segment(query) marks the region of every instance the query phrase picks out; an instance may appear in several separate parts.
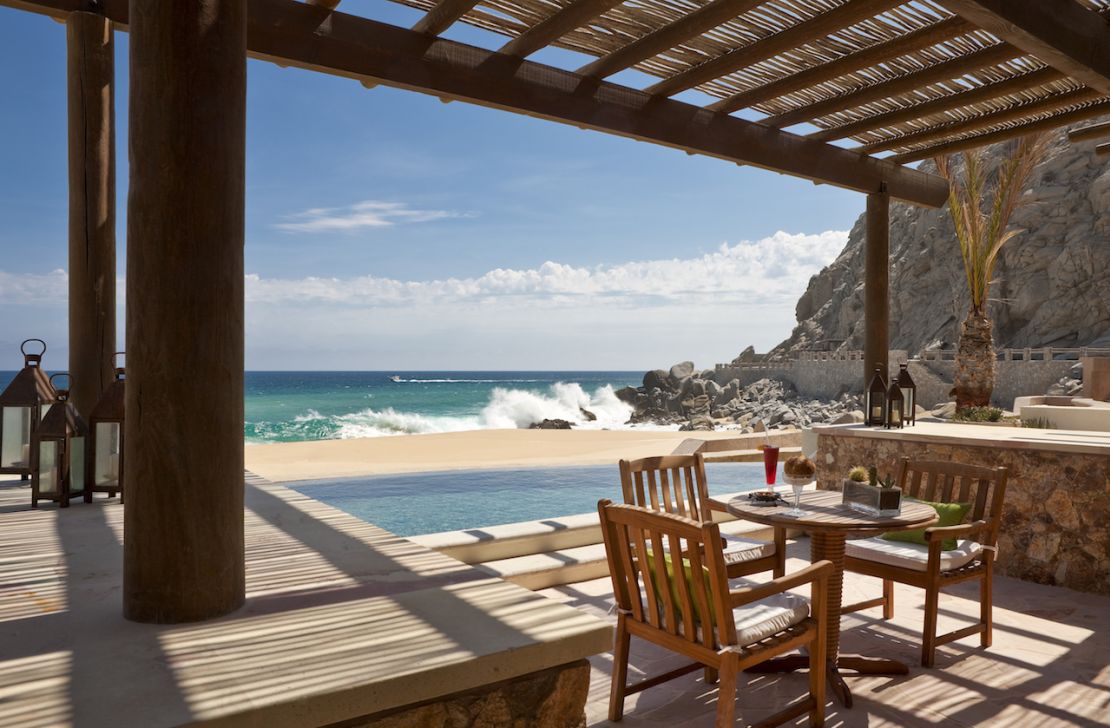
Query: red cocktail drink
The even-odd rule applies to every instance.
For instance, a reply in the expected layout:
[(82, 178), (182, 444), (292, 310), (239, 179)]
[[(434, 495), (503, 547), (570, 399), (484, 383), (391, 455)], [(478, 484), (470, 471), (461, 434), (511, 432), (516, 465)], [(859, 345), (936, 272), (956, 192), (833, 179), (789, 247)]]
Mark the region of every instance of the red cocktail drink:
[(776, 482), (777, 469), (779, 456), (779, 447), (765, 445), (763, 448), (763, 457), (765, 468), (766, 482), (769, 486), (773, 486)]

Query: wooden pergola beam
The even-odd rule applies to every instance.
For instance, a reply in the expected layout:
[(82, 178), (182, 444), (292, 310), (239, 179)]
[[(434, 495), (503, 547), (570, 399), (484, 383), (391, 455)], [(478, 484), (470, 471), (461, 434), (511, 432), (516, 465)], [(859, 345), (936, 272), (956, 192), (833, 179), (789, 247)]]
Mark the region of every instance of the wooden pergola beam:
[(412, 30), (418, 33), (430, 35), (438, 35), (442, 33), (464, 15), (476, 6), (479, 0), (439, 0), (436, 6), (429, 11), (424, 17), (413, 26)]
[(1070, 141), (1075, 142), (1099, 138), (1105, 136), (1110, 135), (1110, 121), (1107, 121), (1072, 130), (1068, 132), (1068, 137)]
[(625, 0), (576, 0), (505, 44), (499, 52), (505, 55), (524, 58), (548, 45), (619, 4)]
[(1110, 96), (1110, 26), (1104, 17), (1073, 0), (940, 0), (945, 7), (1055, 68), (1090, 87)]
[[(877, 191), (885, 180), (891, 196), (914, 204), (937, 207), (947, 199), (947, 184), (942, 178), (737, 118), (673, 100), (653, 98), (640, 90), (584, 78), (578, 74), (344, 13), (331, 11), (328, 24), (320, 25), (322, 9), (291, 0), (248, 0), (248, 51), (252, 57), (294, 67), (458, 99), (766, 169), (866, 193)], [(102, 0), (101, 9), (122, 30), (127, 29), (127, 0)], [(38, 5), (27, 0), (0, 0), (2, 4)], [(42, 0), (49, 10), (61, 0)]]
[(968, 132), (981, 130), (1000, 124), (1070, 107), (1099, 98), (1103, 95), (1094, 89), (1081, 88), (1052, 95), (990, 113), (974, 116), (966, 120), (941, 124), (907, 134), (856, 147), (855, 150), (871, 154), (899, 147), (927, 143)]
[(984, 67), (1011, 60), (1022, 55), (1022, 51), (1004, 42), (977, 51), (929, 66), (920, 70), (845, 94), (764, 119), (761, 123), (774, 128), (780, 128), (807, 121), (875, 101), (918, 89), (923, 86), (949, 80)]
[(341, 1), (342, 0), (305, 0), (308, 4), (324, 8), (328, 10), (335, 10)]
[(918, 161), (942, 154), (949, 154), (1003, 141), (1034, 132), (1047, 130), (1110, 113), (1110, 98), (1082, 108), (1063, 112), (996, 131), (985, 133), (943, 143), (922, 149), (891, 156), (886, 160), (904, 164)]
[(1103, 156), (1110, 155), (1110, 142), (1098, 144), (1095, 148), (1096, 155)]
[(812, 133), (807, 136), (815, 140), (826, 141), (854, 136), (866, 132), (956, 109), (1020, 92), (1064, 78), (1063, 74), (1049, 66), (1029, 73), (977, 87), (955, 94), (943, 96), (923, 103), (911, 105), (882, 114), (863, 118), (857, 121)]
[(812, 67), (770, 83), (739, 93), (710, 105), (711, 109), (728, 113), (751, 107), (774, 98), (830, 80), (937, 44), (973, 30), (974, 26), (962, 18), (954, 16), (905, 34), (849, 54), (835, 60)]
[(898, 5), (903, 4), (904, 0), (854, 0), (760, 40), (709, 60), (680, 73), (665, 79), (645, 89), (648, 94), (660, 96), (671, 96), (764, 60), (796, 47), (812, 42)]
[(672, 49), (760, 5), (765, 0), (714, 0), (702, 7), (578, 69), (577, 73), (585, 77), (604, 78), (631, 67), (636, 64)]

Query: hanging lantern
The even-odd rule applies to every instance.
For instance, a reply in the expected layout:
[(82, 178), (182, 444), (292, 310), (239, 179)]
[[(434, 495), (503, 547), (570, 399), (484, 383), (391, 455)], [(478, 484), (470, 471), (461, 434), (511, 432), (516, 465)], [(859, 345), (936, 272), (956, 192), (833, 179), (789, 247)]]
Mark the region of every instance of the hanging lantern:
[[(0, 395), (0, 474), (20, 474), (26, 481), (31, 475), (31, 439), (45, 413), (56, 398), (56, 392), (40, 365), (47, 346), (41, 339), (29, 339), (22, 342), (21, 349), (25, 363), (23, 368)], [(28, 345), (36, 342), (41, 345), (41, 351), (32, 354), (26, 351)]]
[(896, 380), (891, 382), (887, 395), (886, 416), (885, 426), (888, 430), (892, 427), (902, 428), (904, 417), (904, 402), (901, 390)]
[(884, 426), (886, 422), (886, 406), (888, 390), (882, 371), (882, 367), (877, 365), (873, 376), (866, 393), (866, 424), (873, 426)]
[(916, 386), (908, 371), (908, 364), (901, 364), (897, 382), (902, 394), (904, 411), (903, 416), (903, 422), (910, 425), (915, 425), (916, 417)]
[[(31, 438), (31, 460), (32, 508), (36, 508), (40, 500), (56, 501), (60, 507), (68, 507), (70, 499), (83, 492), (86, 484), (87, 468), (87, 449), (88, 427), (70, 401), (68, 389), (56, 389), (57, 396)], [(60, 376), (70, 377), (66, 372), (52, 375), (49, 382)]]
[(123, 351), (114, 354), (115, 366), (115, 379), (106, 389), (90, 413), (89, 422), (91, 465), (90, 481), (84, 491), (85, 502), (92, 502), (93, 492), (108, 493), (111, 498), (120, 493), (120, 502), (123, 502), (122, 484), (123, 480), (123, 431), (125, 400), (125, 368), (119, 365)]

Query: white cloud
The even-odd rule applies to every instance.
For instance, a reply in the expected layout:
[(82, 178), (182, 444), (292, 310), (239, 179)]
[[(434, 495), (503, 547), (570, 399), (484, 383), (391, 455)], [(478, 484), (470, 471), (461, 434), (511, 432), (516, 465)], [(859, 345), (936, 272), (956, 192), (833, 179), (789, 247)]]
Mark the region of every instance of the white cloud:
[(313, 208), (289, 216), (289, 221), (275, 224), (274, 227), (289, 232), (348, 232), (365, 228), (387, 227), (400, 224), (425, 222), (454, 217), (461, 217), (458, 213), (448, 211), (412, 209), (406, 203), (369, 200), (342, 207), (320, 208)]
[[(704, 366), (729, 360), (750, 343), (762, 351), (787, 337), (794, 322), (794, 304), (813, 274), (833, 260), (847, 241), (846, 231), (829, 231), (814, 235), (777, 234), (757, 241), (722, 245), (711, 253), (683, 258), (635, 261), (587, 268), (552, 261), (527, 269), (495, 269), (475, 277), (418, 281), (369, 276), (342, 278), (313, 277), (278, 279), (247, 275), (247, 368), (361, 369), (632, 369), (662, 366), (690, 357)], [(16, 342), (0, 349), (0, 357), (10, 368), (17, 362), (5, 360), (21, 338), (37, 334), (50, 339), (52, 354), (65, 340), (66, 273), (56, 271), (43, 275), (0, 273), (0, 343)], [(119, 280), (119, 338), (123, 341), (123, 279)]]
[(68, 293), (68, 276), (65, 270), (57, 269), (46, 274), (16, 274), (0, 270), (0, 304), (37, 305), (66, 304)]
[(705, 301), (794, 302), (811, 275), (836, 257), (847, 240), (847, 231), (829, 231), (814, 235), (779, 233), (759, 241), (720, 246), (716, 251), (692, 258), (633, 261), (612, 266), (578, 267), (551, 261), (530, 269), (494, 269), (478, 277), (415, 281), (405, 281), (381, 277), (270, 279), (248, 274), (246, 284), (248, 302), (267, 303), (296, 302), (378, 307), (431, 305), (463, 302), (494, 303), (510, 299), (515, 307), (527, 302), (567, 306), (579, 305), (590, 299), (628, 306), (659, 306), (681, 301)]

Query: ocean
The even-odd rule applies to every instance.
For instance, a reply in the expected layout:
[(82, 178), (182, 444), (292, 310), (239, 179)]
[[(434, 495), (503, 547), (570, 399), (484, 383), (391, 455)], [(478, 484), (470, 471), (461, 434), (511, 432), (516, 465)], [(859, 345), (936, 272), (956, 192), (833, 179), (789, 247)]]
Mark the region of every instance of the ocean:
[[(249, 443), (288, 442), (442, 432), (492, 428), (522, 428), (546, 418), (569, 420), (579, 429), (624, 428), (632, 409), (614, 397), (618, 388), (641, 385), (643, 372), (575, 371), (392, 371), (362, 372), (314, 371), (250, 371), (245, 374), (245, 440)], [(0, 372), (0, 392), (17, 372)], [(579, 408), (592, 412), (597, 420), (589, 421)]]
[[(442, 432), (492, 428), (522, 428), (548, 417), (571, 421), (579, 428), (621, 428), (632, 411), (615, 397), (615, 389), (641, 383), (642, 372), (436, 371), (324, 372), (246, 372), (245, 437), (248, 443), (284, 442)], [(596, 420), (589, 421), (581, 409), (594, 413)]]

